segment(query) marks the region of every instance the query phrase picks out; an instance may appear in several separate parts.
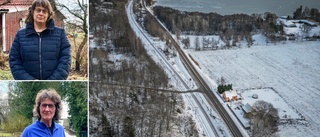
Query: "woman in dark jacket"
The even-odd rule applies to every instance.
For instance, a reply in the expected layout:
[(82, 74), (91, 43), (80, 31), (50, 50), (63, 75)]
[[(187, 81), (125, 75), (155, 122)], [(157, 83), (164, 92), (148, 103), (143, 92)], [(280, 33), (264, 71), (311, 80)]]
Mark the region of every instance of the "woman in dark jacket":
[(70, 69), (71, 56), (70, 53), (70, 44), (65, 33), (64, 29), (54, 26), (53, 11), (50, 2), (47, 0), (35, 0), (29, 10), (26, 21), (26, 27), (18, 31), (16, 35), (13, 43), (10, 50), (9, 60), (11, 72), (15, 80), (63, 80), (67, 79)]

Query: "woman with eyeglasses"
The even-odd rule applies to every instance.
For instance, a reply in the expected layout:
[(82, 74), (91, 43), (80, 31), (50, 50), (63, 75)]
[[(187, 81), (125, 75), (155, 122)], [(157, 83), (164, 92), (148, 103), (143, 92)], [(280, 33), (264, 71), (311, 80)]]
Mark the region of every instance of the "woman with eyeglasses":
[(70, 44), (68, 40), (64, 29), (55, 26), (53, 15), (54, 13), (51, 5), (48, 0), (34, 0), (29, 10), (26, 20), (26, 27), (18, 31), (15, 37), (12, 45), (10, 51), (9, 58), (10, 68), (14, 79), (19, 80), (63, 80), (67, 79), (70, 69), (71, 56), (70, 53)]
[(46, 89), (39, 91), (39, 92), (36, 97), (33, 113), (38, 119), (35, 123), (32, 124), (25, 128), (22, 134), (22, 137), (65, 137), (65, 135), (64, 128), (59, 124), (55, 123), (54, 119), (55, 120), (59, 120), (61, 116), (61, 111), (62, 107), (61, 98), (59, 94), (53, 89)]

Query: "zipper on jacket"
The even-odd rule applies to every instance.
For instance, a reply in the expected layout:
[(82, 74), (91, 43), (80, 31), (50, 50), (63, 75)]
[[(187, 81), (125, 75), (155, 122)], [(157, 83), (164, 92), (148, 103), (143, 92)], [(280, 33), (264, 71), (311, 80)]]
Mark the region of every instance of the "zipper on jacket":
[(57, 124), (53, 122), (55, 121), (52, 121), (52, 125), (50, 126), (54, 126), (52, 132), (52, 134), (50, 129), (51, 128), (47, 127), (47, 131), (49, 132), (50, 137), (53, 137), (55, 132), (57, 131), (55, 130), (59, 130), (58, 129), (55, 124)]
[(51, 133), (51, 132), (49, 128), (49, 127), (46, 126), (46, 128), (45, 132), (47, 133), (48, 137), (53, 137), (53, 133), (55, 132)]
[(39, 58), (40, 64), (39, 62), (40, 66), (39, 65), (40, 69), (40, 80), (42, 80), (42, 54), (41, 56), (42, 50), (42, 44), (41, 37), (41, 33), (38, 33), (39, 37)]

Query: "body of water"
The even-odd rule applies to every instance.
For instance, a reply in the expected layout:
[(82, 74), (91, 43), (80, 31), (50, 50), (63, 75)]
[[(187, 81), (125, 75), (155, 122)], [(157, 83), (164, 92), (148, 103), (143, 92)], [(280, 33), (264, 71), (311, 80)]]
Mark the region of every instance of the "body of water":
[(251, 14), (256, 13), (262, 13), (269, 12), (277, 14), (279, 16), (288, 15), (292, 16), (294, 11), (301, 6), (310, 8), (315, 8), (320, 9), (320, 0), (157, 0), (156, 5), (170, 7), (178, 10), (185, 11), (196, 11), (208, 13), (211, 12), (215, 12), (219, 14), (225, 15), (239, 13)]

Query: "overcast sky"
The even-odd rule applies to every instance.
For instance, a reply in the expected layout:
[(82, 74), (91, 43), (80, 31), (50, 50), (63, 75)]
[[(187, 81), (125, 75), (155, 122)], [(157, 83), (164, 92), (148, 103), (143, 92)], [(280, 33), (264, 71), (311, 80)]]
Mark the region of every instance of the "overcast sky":
[(2, 98), (2, 96), (6, 96), (8, 91), (8, 82), (4, 81), (0, 81), (0, 95), (1, 97), (0, 98)]
[[(72, 9), (80, 9), (80, 7), (78, 5), (77, 0), (56, 0), (57, 5), (59, 4), (57, 3), (63, 4), (69, 8)], [(74, 16), (69, 13), (66, 9), (62, 9), (61, 7), (57, 6), (57, 7), (64, 15), (65, 17), (66, 15), (67, 20), (71, 20), (75, 18)], [(82, 1), (86, 4), (89, 2), (86, 0), (80, 0), (81, 3)]]

